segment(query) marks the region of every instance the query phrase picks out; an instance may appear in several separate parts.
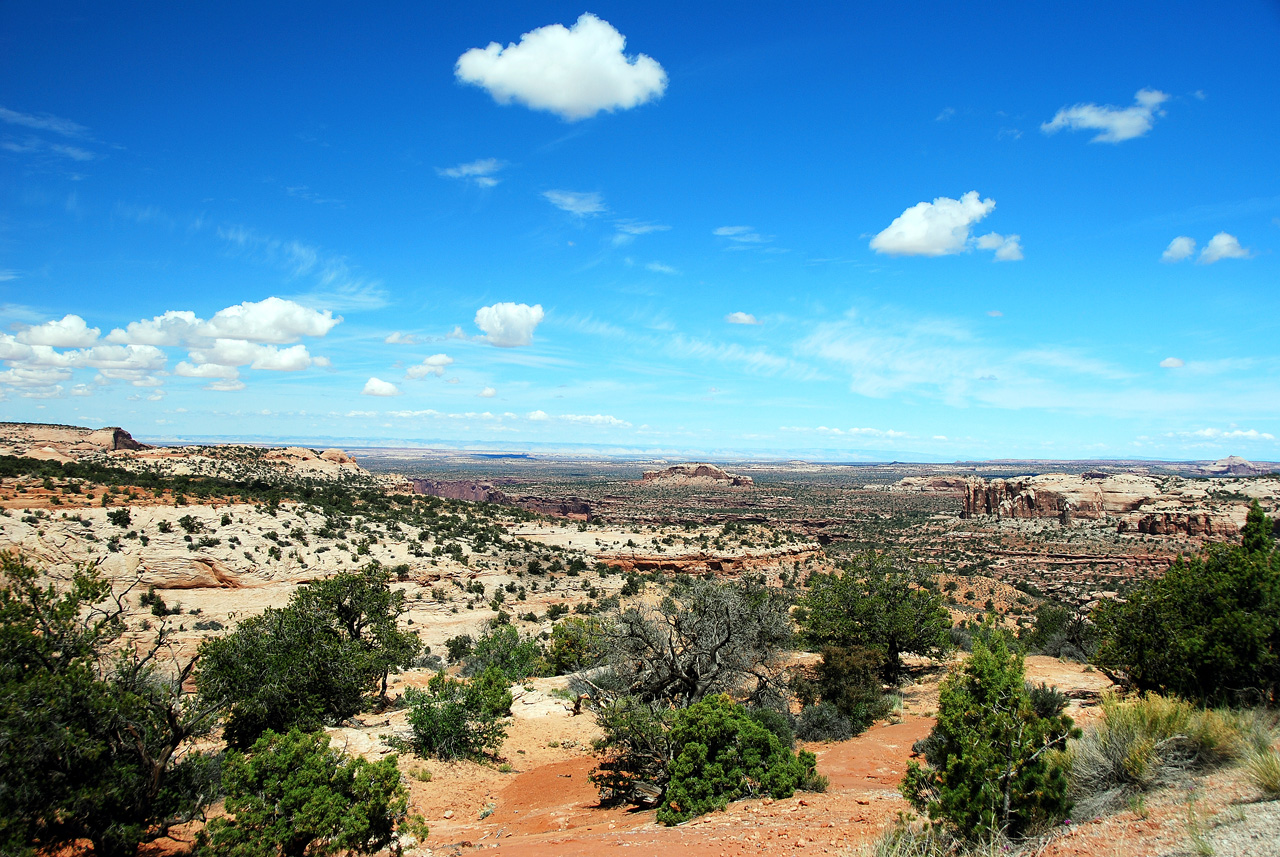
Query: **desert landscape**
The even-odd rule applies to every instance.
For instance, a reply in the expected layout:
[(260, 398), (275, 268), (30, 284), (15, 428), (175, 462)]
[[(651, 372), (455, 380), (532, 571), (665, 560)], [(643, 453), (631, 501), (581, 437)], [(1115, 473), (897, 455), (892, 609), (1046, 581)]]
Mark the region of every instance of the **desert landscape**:
[[(459, 454), (240, 446), (154, 447), (135, 441), (127, 431), (9, 423), (0, 426), (0, 548), (39, 569), (42, 579), (61, 587), (81, 568), (96, 568), (122, 606), (123, 644), (142, 650), (162, 627), (168, 664), (198, 661), (204, 641), (226, 635), (248, 618), (288, 607), (300, 587), (374, 564), (404, 601), (395, 623), (422, 645), (417, 661), (390, 674), (385, 703), (324, 727), (335, 748), (375, 762), (398, 753), (411, 815), (430, 833), (400, 831), (394, 852), (459, 855), (486, 848), (519, 855), (680, 852), (701, 855), (788, 853), (870, 854), (912, 808), (898, 788), (938, 719), (940, 684), (968, 657), (961, 649), (935, 659), (907, 653), (905, 678), (887, 690), (890, 705), (853, 738), (797, 741), (797, 749), (813, 753), (825, 789), (739, 801), (671, 827), (657, 822), (652, 805), (611, 805), (592, 778), (605, 734), (578, 672), (515, 681), (504, 741), (472, 760), (444, 760), (409, 750), (410, 709), (394, 700), (466, 668), (465, 647), (505, 626), (527, 640), (557, 641), (564, 621), (608, 622), (629, 604), (645, 604), (682, 580), (757, 585), (801, 604), (809, 583), (868, 551), (890, 552), (920, 562), (952, 626), (977, 629), (985, 618), (1028, 639), (1048, 604), (1078, 623), (1211, 542), (1238, 541), (1252, 502), (1275, 516), (1280, 484), (1270, 465), (1231, 460), (1154, 468), (1026, 463), (844, 467), (797, 463), (714, 465), (484, 458)], [(1192, 838), (1219, 854), (1280, 854), (1273, 834), (1280, 812), (1236, 765), (1189, 773), (1123, 805), (1037, 833), (1034, 854), (1184, 854)], [(1097, 725), (1103, 700), (1126, 690), (1079, 654), (1026, 656), (1026, 681), (1056, 687), (1077, 726)], [(184, 854), (204, 827), (197, 821), (176, 826), (139, 853)], [(817, 654), (792, 648), (778, 666), (791, 677), (815, 667)], [(201, 746), (220, 747), (216, 729)]]

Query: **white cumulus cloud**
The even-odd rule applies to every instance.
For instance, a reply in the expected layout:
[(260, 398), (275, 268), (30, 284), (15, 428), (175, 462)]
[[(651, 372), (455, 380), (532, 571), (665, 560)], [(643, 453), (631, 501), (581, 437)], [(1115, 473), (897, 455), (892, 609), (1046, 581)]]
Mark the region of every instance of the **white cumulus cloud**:
[(543, 193), (543, 197), (557, 207), (580, 217), (603, 212), (607, 209), (599, 192), (578, 192), (558, 190), (550, 190)]
[(1225, 232), (1219, 232), (1212, 237), (1202, 250), (1197, 261), (1201, 264), (1211, 264), (1224, 259), (1248, 259), (1251, 255), (1250, 250), (1241, 246), (1240, 242), (1236, 237)]
[(482, 87), (501, 105), (516, 101), (533, 109), (551, 112), (571, 122), (590, 117), (601, 111), (629, 109), (661, 96), (667, 85), (667, 73), (657, 61), (643, 54), (629, 58), (624, 52), (626, 40), (611, 24), (587, 12), (570, 28), (555, 23), (523, 34), (519, 43), (503, 47), (494, 41), (484, 48), (472, 48), (458, 58), (455, 69), (457, 80)]
[(218, 338), (232, 338), (264, 343), (283, 344), (292, 342), (303, 336), (323, 337), (343, 319), (334, 316), (330, 310), (320, 311), (311, 309), (291, 300), (282, 299), (273, 296), (258, 302), (246, 302), (221, 310), (199, 328), (200, 335)]
[(16, 337), (20, 342), (30, 345), (37, 345), (66, 348), (81, 348), (90, 346), (96, 341), (101, 329), (88, 327), (84, 319), (77, 315), (68, 314), (59, 320), (52, 320), (40, 325), (29, 327), (19, 332)]
[(239, 377), (239, 372), (235, 367), (209, 363), (193, 364), (186, 361), (180, 361), (175, 368), (174, 374), (183, 377), (211, 379), (235, 379)]
[(478, 393), (478, 397), (489, 398), (496, 396), (496, 391), (493, 387), (487, 386)]
[(1162, 254), (1161, 261), (1167, 263), (1174, 263), (1185, 260), (1193, 254), (1196, 244), (1193, 238), (1185, 236), (1178, 236), (1173, 239)]
[(724, 319), (727, 323), (741, 325), (759, 325), (760, 323), (754, 315), (749, 313), (739, 311), (735, 311), (725, 316)]
[(302, 371), (318, 361), (309, 354), (306, 346), (299, 344), (283, 349), (268, 345), (263, 345), (238, 339), (217, 339), (209, 346), (190, 350), (188, 357), (197, 364), (212, 364), (224, 366), (239, 366), (248, 365), (254, 369), (281, 371)]
[(387, 336), (383, 342), (387, 344), (397, 344), (412, 345), (416, 344), (417, 340), (415, 334), (406, 334), (399, 331), (395, 331)]
[(409, 367), (406, 372), (406, 379), (419, 379), (431, 375), (442, 377), (446, 368), (454, 362), (453, 358), (441, 353), (425, 358), (421, 363)]
[(529, 413), (526, 417), (531, 421), (540, 422), (550, 420), (549, 415), (544, 411), (540, 410), (536, 410)]
[(1162, 368), (1172, 369), (1177, 368), (1181, 368), (1185, 365), (1185, 361), (1179, 358), (1170, 356), (1160, 361), (1159, 366)]
[(544, 311), (540, 304), (532, 306), (510, 302), (501, 302), (491, 306), (483, 307), (476, 312), (475, 323), (485, 335), (485, 340), (497, 347), (514, 347), (532, 344), (534, 330), (544, 317)]
[(969, 191), (958, 200), (940, 196), (931, 202), (921, 202), (907, 209), (870, 241), (870, 247), (877, 252), (890, 255), (908, 255), (941, 256), (963, 252), (968, 245), (971, 227), (992, 211), (997, 203), (991, 199), (981, 200), (977, 191)]
[(1063, 129), (1078, 130), (1096, 130), (1100, 132), (1089, 142), (1102, 142), (1117, 143), (1145, 135), (1152, 127), (1156, 118), (1165, 114), (1159, 107), (1171, 96), (1158, 90), (1144, 88), (1136, 93), (1134, 105), (1125, 108), (1091, 103), (1084, 103), (1060, 109), (1051, 121), (1041, 124), (1041, 130), (1048, 135)]
[(1019, 235), (1014, 234), (1006, 236), (993, 232), (978, 237), (975, 244), (979, 249), (995, 251), (994, 256), (995, 261), (1018, 261), (1024, 258)]
[(382, 380), (376, 377), (370, 377), (366, 383), (362, 391), (362, 395), (388, 397), (400, 395), (400, 391), (393, 383)]
[(106, 337), (109, 342), (159, 346), (167, 346), (178, 345), (186, 339), (202, 321), (192, 311), (176, 311), (172, 310), (148, 320), (142, 320), (129, 323), (124, 330), (115, 329)]

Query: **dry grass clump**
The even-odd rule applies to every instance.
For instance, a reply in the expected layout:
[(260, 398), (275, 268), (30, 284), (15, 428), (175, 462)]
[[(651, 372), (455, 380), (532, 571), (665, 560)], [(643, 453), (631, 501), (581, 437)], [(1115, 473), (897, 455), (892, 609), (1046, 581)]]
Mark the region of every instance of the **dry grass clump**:
[(1267, 798), (1272, 799), (1280, 797), (1280, 752), (1273, 748), (1269, 747), (1249, 756), (1246, 762), (1246, 769), (1250, 779), (1253, 783)]
[(875, 843), (857, 852), (861, 857), (1010, 857), (1013, 846), (1006, 840), (999, 838), (983, 843), (966, 843), (953, 837), (943, 829), (924, 823), (912, 823), (900, 816), (899, 821), (886, 829)]
[(1071, 796), (1077, 806), (1076, 815), (1092, 815), (1118, 807), (1132, 795), (1177, 780), (1194, 771), (1210, 769), (1247, 758), (1264, 750), (1270, 744), (1272, 728), (1261, 715), (1246, 711), (1206, 710), (1177, 698), (1148, 694), (1128, 702), (1111, 694), (1103, 698), (1103, 721), (1071, 745)]

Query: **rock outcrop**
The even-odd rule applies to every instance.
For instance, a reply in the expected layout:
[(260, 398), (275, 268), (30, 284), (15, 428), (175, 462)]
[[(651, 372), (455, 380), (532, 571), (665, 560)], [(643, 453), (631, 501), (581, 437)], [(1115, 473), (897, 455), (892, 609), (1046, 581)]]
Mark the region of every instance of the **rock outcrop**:
[(0, 454), (64, 461), (72, 461), (91, 454), (125, 450), (138, 451), (152, 448), (133, 439), (130, 433), (119, 427), (106, 427), (98, 429), (62, 425), (30, 423), (0, 423)]
[(1053, 474), (1007, 479), (968, 478), (964, 495), (964, 517), (991, 516), (998, 518), (1055, 518), (1065, 525), (1076, 519), (1114, 522), (1120, 532), (1221, 538), (1235, 536), (1244, 522), (1250, 500), (1257, 498), (1273, 505), (1280, 492), (1280, 481), (1272, 479), (1253, 480), (1160, 478), (1128, 474), (1111, 475), (1095, 471), (1079, 475)]
[(1272, 472), (1271, 468), (1263, 467), (1255, 464), (1238, 456), (1233, 455), (1210, 464), (1201, 466), (1198, 470), (1205, 475), (1214, 476), (1254, 476), (1263, 475)]
[(707, 464), (685, 464), (672, 466), (662, 470), (644, 471), (642, 482), (657, 485), (683, 485), (737, 487), (753, 487), (755, 481), (749, 476), (731, 474), (716, 466)]

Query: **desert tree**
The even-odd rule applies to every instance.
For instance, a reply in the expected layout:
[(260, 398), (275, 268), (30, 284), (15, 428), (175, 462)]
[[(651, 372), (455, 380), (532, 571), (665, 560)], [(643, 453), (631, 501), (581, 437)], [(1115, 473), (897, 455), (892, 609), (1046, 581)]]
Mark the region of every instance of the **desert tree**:
[(1047, 688), (1032, 688), (1025, 682), (1022, 656), (1010, 634), (988, 623), (978, 630), (970, 659), (945, 679), (940, 690), (938, 720), (924, 746), (926, 766), (911, 761), (900, 789), (911, 805), (964, 840), (985, 841), (999, 834), (1016, 838), (1063, 818), (1069, 811), (1066, 742), (1080, 734), (1064, 711), (1068, 698)]
[(246, 749), (266, 731), (285, 732), (294, 727), (309, 731), (347, 719), (360, 711), (372, 695), (384, 693), (389, 670), (410, 665), (421, 646), (415, 634), (398, 630), (396, 620), (404, 609), (403, 593), (390, 592), (387, 572), (374, 568), (355, 573), (344, 573), (297, 590), (285, 608), (267, 608), (262, 614), (243, 620), (233, 633), (204, 642), (196, 675), (201, 694), (227, 711), (226, 737), (231, 746)]
[(870, 552), (849, 561), (838, 573), (816, 574), (810, 578), (808, 592), (802, 600), (801, 628), (806, 640), (817, 646), (832, 646), (844, 649), (875, 649), (882, 655), (882, 678), (895, 684), (903, 673), (902, 654), (910, 653), (937, 658), (944, 656), (951, 648), (949, 632), (951, 623), (941, 595), (931, 589), (932, 577), (929, 569), (918, 565), (898, 554)]
[(1128, 594), (1126, 601), (1102, 604), (1094, 616), (1101, 641), (1094, 661), (1138, 689), (1175, 694), (1204, 703), (1239, 701), (1275, 701), (1280, 693), (1280, 551), (1275, 550), (1271, 522), (1254, 503), (1242, 533), (1242, 545), (1211, 544), (1198, 556), (1178, 558), (1163, 578), (1140, 585)]
[(759, 705), (775, 701), (786, 692), (780, 655), (792, 638), (788, 599), (782, 591), (747, 582), (725, 583), (697, 578), (679, 583), (660, 602), (627, 607), (605, 617), (601, 634), (606, 661), (622, 694), (681, 708), (695, 704), (708, 695), (729, 692)]
[(184, 689), (195, 660), (179, 660), (170, 644), (170, 629), (165, 621), (138, 647), (122, 645), (126, 593), (113, 595), (111, 585), (92, 566), (77, 569), (63, 587), (44, 580), (40, 572), (18, 556), (0, 556), (0, 841), (0, 853), (21, 854), (37, 843), (45, 850), (82, 838), (91, 840), (96, 854), (112, 857), (134, 854), (139, 844), (163, 836), (171, 826), (196, 818), (216, 793), (216, 759), (192, 749), (190, 741), (212, 728), (215, 710)]

